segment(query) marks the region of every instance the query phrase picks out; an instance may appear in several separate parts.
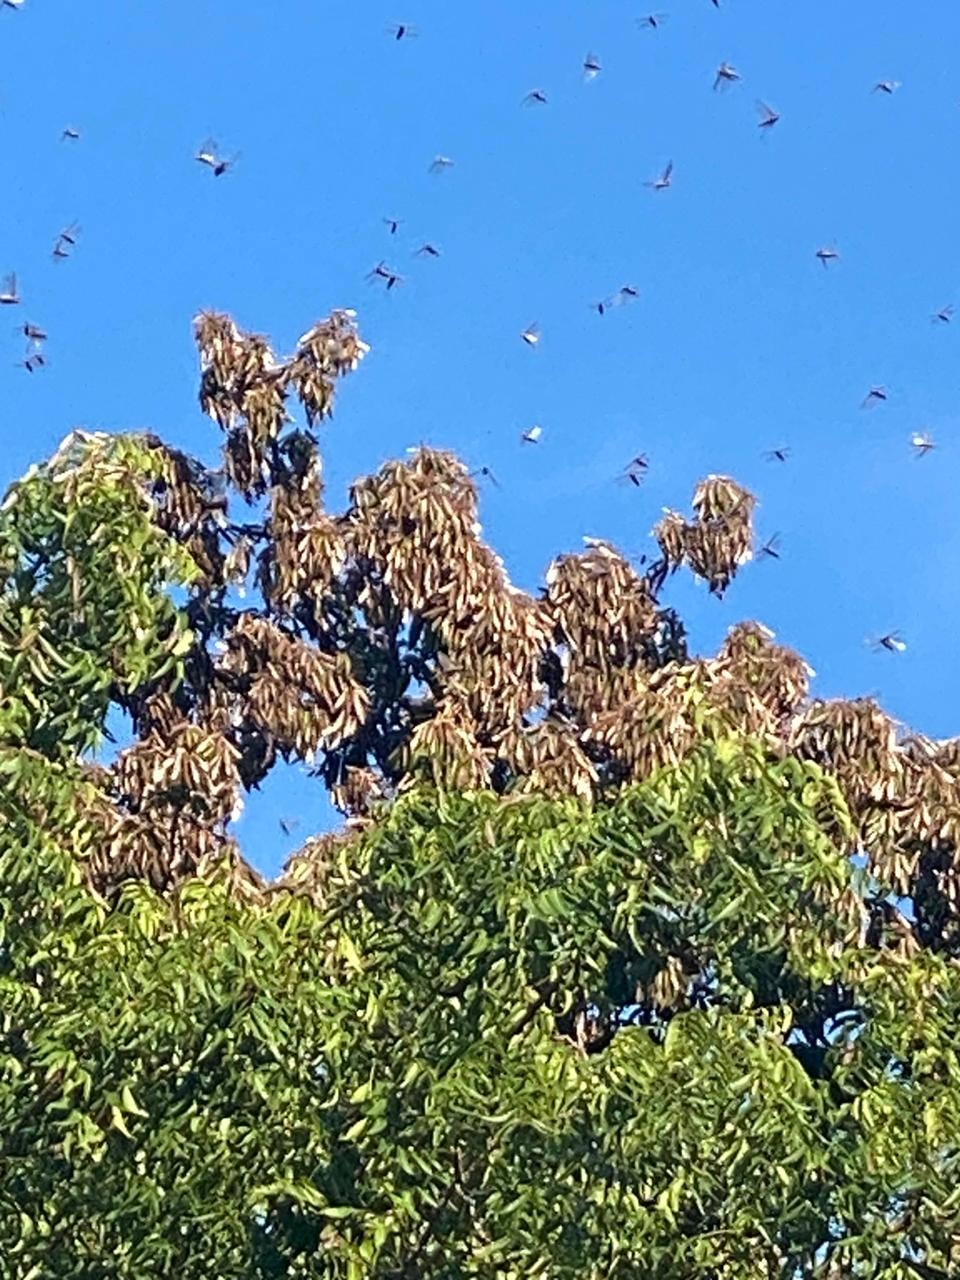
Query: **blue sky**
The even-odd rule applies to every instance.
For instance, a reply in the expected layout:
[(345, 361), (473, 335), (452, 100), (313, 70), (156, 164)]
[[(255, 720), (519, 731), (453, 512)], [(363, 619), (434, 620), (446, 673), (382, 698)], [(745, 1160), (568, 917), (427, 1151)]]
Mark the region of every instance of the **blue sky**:
[[(149, 429), (213, 462), (219, 433), (199, 412), (191, 319), (200, 308), (223, 309), (285, 350), (332, 307), (354, 306), (372, 354), (342, 387), (336, 417), (324, 429), (329, 504), (341, 507), (349, 480), (421, 441), (453, 449), (500, 480), (482, 491), (483, 528), (519, 585), (535, 590), (551, 557), (593, 533), (638, 554), (664, 505), (685, 511), (698, 478), (728, 472), (758, 493), (760, 536), (780, 533), (782, 558), (749, 564), (721, 603), (682, 575), (668, 588), (701, 652), (712, 652), (733, 620), (757, 616), (817, 668), (815, 691), (823, 696), (877, 694), (891, 713), (934, 737), (960, 731), (954, 665), (960, 624), (958, 406), (960, 323), (932, 325), (930, 313), (960, 299), (956, 203), (960, 130), (960, 5), (943, 0), (907, 7), (889, 0), (809, 0), (803, 6), (754, 0), (657, 0), (670, 16), (658, 32), (638, 27), (645, 6), (620, 0), (418, 0), (338, 6), (225, 0), (147, 6), (120, 0), (68, 5), (26, 0), (21, 10), (0, 9), (5, 64), (0, 109), (5, 178), (0, 213), (0, 275), (15, 269), (25, 303), (3, 310), (0, 338), (4, 485), (50, 451), (70, 428)], [(288, 773), (251, 800), (238, 833), (253, 861), (269, 870), (326, 811), (313, 786)], [(48, 367), (28, 375), (13, 325), (26, 319), (49, 331)], [(191, 158), (209, 134), (240, 161), (219, 180)], [(640, 300), (599, 317), (590, 304), (628, 282), (641, 288)], [(644, 488), (616, 485), (615, 475), (640, 450), (651, 460)], [(906, 654), (871, 653), (864, 638), (898, 627), (909, 643)], [(381, 258), (406, 278), (390, 295), (363, 279)], [(57, 232), (75, 220), (83, 230), (69, 261), (50, 260)], [(938, 449), (917, 461), (908, 443), (913, 430), (931, 431)], [(887, 385), (889, 401), (868, 412), (858, 406), (872, 383)], [(724, 93), (711, 88), (721, 60), (743, 76)], [(770, 133), (757, 128), (758, 97), (783, 115)], [(673, 186), (657, 194), (643, 186), (673, 159)], [(416, 24), (418, 38), (395, 43), (385, 29), (396, 20)], [(602, 73), (585, 84), (580, 67), (588, 51), (599, 55)], [(294, 837), (277, 835), (278, 815), (302, 814)], [(813, 254), (832, 242), (842, 257), (824, 271)], [(535, 351), (518, 336), (534, 320), (543, 332)], [(541, 423), (542, 442), (521, 447), (520, 430)], [(439, 177), (426, 172), (438, 152), (456, 163)], [(788, 444), (787, 464), (765, 463), (762, 452)], [(443, 249), (439, 260), (412, 256), (425, 239)], [(870, 92), (882, 78), (903, 82), (893, 96)], [(544, 89), (547, 106), (521, 107), (530, 89)], [(82, 131), (79, 142), (59, 142), (67, 124)], [(393, 237), (383, 217), (404, 219)]]

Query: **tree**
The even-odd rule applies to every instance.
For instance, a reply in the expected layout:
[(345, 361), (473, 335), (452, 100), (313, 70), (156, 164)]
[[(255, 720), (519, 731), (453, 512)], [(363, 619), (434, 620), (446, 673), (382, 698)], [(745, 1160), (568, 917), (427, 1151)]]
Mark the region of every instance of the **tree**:
[[(220, 473), (150, 437), (74, 436), (11, 490), (0, 511), (0, 873), (5, 888), (0, 937), (0, 1244), (13, 1276), (31, 1276), (637, 1277), (950, 1276), (958, 1269), (956, 1163), (960, 1149), (956, 879), (957, 745), (902, 737), (873, 702), (810, 702), (805, 664), (753, 622), (735, 626), (715, 659), (690, 658), (679, 617), (659, 601), (669, 574), (685, 563), (722, 594), (750, 552), (752, 497), (727, 477), (709, 477), (695, 492), (692, 519), (670, 512), (655, 531), (661, 553), (643, 575), (607, 544), (554, 561), (539, 600), (515, 589), (476, 532), (476, 489), (457, 458), (428, 449), (355, 483), (345, 515), (324, 512), (317, 428), (331, 410), (335, 383), (365, 352), (347, 312), (307, 332), (288, 361), (220, 316), (200, 316), (201, 401), (225, 433)], [(344, 832), (311, 839), (272, 886), (246, 865), (228, 831), (242, 792), (258, 786), (279, 756), (310, 761), (348, 820)], [(112, 706), (129, 714), (135, 738), (110, 767), (90, 763)], [(289, 419), (295, 394), (307, 424)]]

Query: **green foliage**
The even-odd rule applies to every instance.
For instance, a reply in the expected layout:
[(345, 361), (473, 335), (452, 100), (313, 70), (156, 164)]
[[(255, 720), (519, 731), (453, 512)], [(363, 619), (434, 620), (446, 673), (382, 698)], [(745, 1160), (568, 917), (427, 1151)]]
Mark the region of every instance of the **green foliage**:
[(51, 754), (73, 755), (97, 745), (111, 696), (174, 671), (189, 647), (189, 635), (167, 591), (192, 580), (196, 569), (181, 547), (157, 528), (144, 489), (158, 463), (130, 438), (81, 437), (76, 433), (50, 463), (34, 468), (10, 490), (0, 510), (0, 696), (4, 697), (3, 739)]
[(959, 1128), (955, 1044), (960, 988), (954, 968), (928, 955), (910, 960), (861, 950), (849, 868), (829, 832), (847, 822), (834, 785), (813, 767), (771, 758), (751, 743), (720, 739), (600, 810), (575, 801), (414, 791), (378, 827), (331, 858), (320, 906), (284, 891), (246, 907), (217, 879), (191, 881), (168, 901), (132, 884), (109, 912), (79, 882), (83, 778), (28, 754), (6, 795), (0, 866), (5, 886), (0, 1063), (0, 1250), (10, 1277), (364, 1277), (732, 1277), (812, 1275), (836, 1262), (847, 1276), (907, 1277), (915, 1250), (937, 1274), (951, 1274)]

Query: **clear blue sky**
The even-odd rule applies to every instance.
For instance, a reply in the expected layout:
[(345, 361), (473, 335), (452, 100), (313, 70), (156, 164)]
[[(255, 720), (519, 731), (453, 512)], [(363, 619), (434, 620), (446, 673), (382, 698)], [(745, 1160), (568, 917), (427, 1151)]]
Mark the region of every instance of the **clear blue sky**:
[[(409, 7), (228, 0), (150, 5), (121, 0), (69, 5), (27, 0), (20, 11), (2, 9), (0, 274), (16, 269), (25, 305), (1, 311), (3, 484), (50, 451), (70, 428), (151, 429), (212, 462), (219, 433), (199, 412), (191, 317), (202, 308), (223, 309), (285, 350), (332, 307), (354, 306), (372, 355), (342, 387), (336, 416), (325, 432), (329, 502), (341, 506), (349, 480), (422, 441), (452, 449), (501, 480), (482, 495), (483, 527), (519, 585), (535, 590), (551, 557), (598, 534), (637, 554), (666, 504), (686, 511), (695, 482), (710, 471), (732, 473), (760, 496), (759, 533), (781, 533), (782, 560), (750, 564), (720, 604), (682, 574), (669, 589), (701, 651), (712, 652), (733, 620), (757, 616), (816, 667), (819, 695), (877, 694), (891, 713), (934, 737), (960, 732), (955, 672), (960, 610), (958, 483), (960, 292), (956, 199), (960, 186), (960, 7), (952, 0), (810, 0), (802, 5), (749, 0), (655, 0), (670, 16), (659, 32), (637, 27), (645, 6), (620, 0), (410, 0)], [(252, 800), (238, 832), (254, 861), (270, 870), (320, 812), (302, 780), (286, 777)], [(26, 319), (49, 330), (49, 367), (29, 376), (13, 326)], [(235, 170), (217, 179), (191, 157), (208, 134), (241, 157)], [(589, 305), (627, 282), (641, 287), (641, 300), (600, 318)], [(652, 463), (643, 489), (617, 486), (613, 477), (640, 450)], [(898, 627), (910, 645), (903, 655), (871, 653), (864, 639)], [(389, 296), (363, 278), (380, 258), (407, 278)], [(83, 231), (70, 261), (50, 260), (56, 233), (76, 219)], [(858, 405), (872, 383), (886, 384), (890, 400), (869, 413)], [(303, 812), (297, 835), (278, 844), (277, 815)], [(926, 428), (939, 447), (916, 461), (908, 436)], [(757, 128), (758, 97), (783, 114), (770, 134)], [(725, 59), (743, 81), (714, 93), (714, 70)], [(400, 19), (416, 25), (419, 38), (394, 43), (385, 27)], [(656, 194), (643, 186), (673, 159), (673, 186)], [(580, 67), (588, 51), (600, 56), (602, 74), (585, 84)], [(953, 325), (932, 325), (930, 313), (951, 302), (959, 307)], [(764, 462), (761, 452), (786, 443), (793, 452), (785, 465)], [(832, 242), (842, 258), (823, 271), (814, 252)], [(544, 336), (534, 351), (518, 335), (534, 320)], [(411, 256), (423, 239), (442, 247), (440, 260)], [(541, 444), (520, 446), (521, 429), (542, 424)], [(438, 152), (456, 163), (439, 177), (426, 172)], [(520, 107), (533, 87), (548, 93), (548, 106)], [(903, 82), (893, 97), (870, 91), (881, 78)], [(82, 130), (78, 143), (58, 141), (67, 124)], [(391, 238), (382, 217), (405, 220)]]

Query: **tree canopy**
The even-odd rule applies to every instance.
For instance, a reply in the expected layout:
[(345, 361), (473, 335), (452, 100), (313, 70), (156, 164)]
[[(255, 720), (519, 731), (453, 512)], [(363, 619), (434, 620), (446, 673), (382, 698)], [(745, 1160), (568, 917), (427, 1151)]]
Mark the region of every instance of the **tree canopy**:
[[(198, 317), (202, 404), (223, 431), (223, 464), (215, 470), (147, 435), (78, 434), (11, 488), (0, 510), (0, 1144), (0, 1248), (13, 1277), (546, 1277), (948, 1277), (960, 1266), (957, 903), (958, 744), (905, 735), (873, 701), (811, 700), (805, 663), (753, 621), (735, 625), (714, 659), (690, 656), (681, 620), (662, 599), (670, 574), (685, 564), (721, 595), (751, 552), (753, 496), (726, 476), (698, 485), (690, 518), (669, 511), (654, 531), (656, 556), (637, 565), (603, 542), (553, 561), (538, 597), (516, 589), (480, 534), (475, 483), (455, 456), (426, 448), (355, 482), (344, 514), (324, 509), (319, 433), (339, 380), (365, 353), (350, 314), (338, 312), (306, 333), (288, 360), (220, 315)], [(312, 837), (270, 885), (241, 856), (230, 821), (280, 757), (306, 762), (346, 818), (342, 832)], [(111, 709), (128, 714), (133, 736), (109, 766), (95, 760)]]

